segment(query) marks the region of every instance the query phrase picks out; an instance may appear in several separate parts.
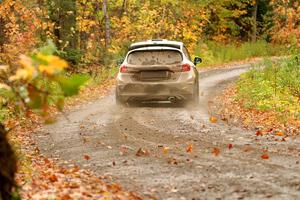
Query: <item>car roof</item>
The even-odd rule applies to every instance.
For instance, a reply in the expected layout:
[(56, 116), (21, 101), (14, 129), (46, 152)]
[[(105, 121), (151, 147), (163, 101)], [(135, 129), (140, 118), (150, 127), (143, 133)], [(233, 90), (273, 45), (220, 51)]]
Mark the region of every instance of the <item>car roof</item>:
[(129, 54), (133, 52), (140, 51), (144, 51), (159, 50), (167, 50), (176, 51), (180, 52), (180, 49), (172, 47), (158, 46), (148, 46), (146, 47), (142, 47), (134, 49), (129, 51)]
[(170, 47), (178, 49), (182, 49), (183, 43), (181, 42), (165, 40), (156, 39), (158, 40), (151, 40), (145, 41), (134, 43), (129, 47), (129, 50), (132, 50), (147, 47)]

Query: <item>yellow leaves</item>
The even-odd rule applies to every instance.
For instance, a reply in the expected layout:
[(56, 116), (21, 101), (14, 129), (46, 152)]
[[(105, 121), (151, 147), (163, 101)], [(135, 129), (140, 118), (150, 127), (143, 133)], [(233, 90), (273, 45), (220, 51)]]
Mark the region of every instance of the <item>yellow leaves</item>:
[(59, 72), (63, 71), (64, 69), (68, 67), (68, 66), (67, 62), (63, 60), (56, 56), (51, 55), (47, 55), (39, 54), (38, 53), (37, 58), (45, 62), (47, 64), (42, 64), (38, 66), (39, 71), (42, 73), (49, 74), (47, 75), (52, 75)]
[(0, 65), (0, 75), (4, 73), (8, 72), (9, 68), (9, 66), (7, 65)]
[(98, 26), (100, 25), (95, 21), (90, 19), (85, 19), (81, 17), (77, 17), (77, 21), (79, 30), (83, 32), (90, 32), (93, 27)]
[(170, 149), (169, 147), (163, 147), (162, 152), (164, 154), (168, 154)]
[(17, 80), (25, 81), (29, 82), (38, 76), (43, 74), (49, 76), (62, 72), (64, 69), (68, 67), (68, 66), (67, 62), (54, 55), (46, 55), (39, 53), (34, 57), (30, 57), (23, 55), (20, 58), (20, 67), (21, 68), (17, 69), (16, 74), (10, 77), (9, 76), (9, 81), (19, 81)]
[(9, 81), (15, 81), (20, 80), (31, 81), (37, 74), (36, 68), (34, 66), (32, 61), (29, 57), (22, 55), (19, 62), (21, 66), (22, 67), (18, 69), (15, 75), (11, 76), (9, 79)]
[(11, 90), (11, 89), (8, 85), (1, 83), (0, 84), (0, 89)]

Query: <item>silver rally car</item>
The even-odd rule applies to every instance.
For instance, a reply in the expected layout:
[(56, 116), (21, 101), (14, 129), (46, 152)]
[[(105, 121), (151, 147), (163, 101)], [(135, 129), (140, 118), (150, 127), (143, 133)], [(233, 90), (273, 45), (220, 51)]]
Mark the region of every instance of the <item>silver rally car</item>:
[(163, 40), (152, 40), (148, 41), (135, 43), (131, 45), (123, 63), (121, 64), (117, 78), (116, 97), (117, 104), (126, 104), (127, 102), (166, 101), (173, 103), (180, 102), (189, 102), (194, 104), (198, 104), (199, 98), (199, 83), (198, 72), (195, 66), (203, 61), (198, 57), (192, 62), (188, 51), (182, 42)]

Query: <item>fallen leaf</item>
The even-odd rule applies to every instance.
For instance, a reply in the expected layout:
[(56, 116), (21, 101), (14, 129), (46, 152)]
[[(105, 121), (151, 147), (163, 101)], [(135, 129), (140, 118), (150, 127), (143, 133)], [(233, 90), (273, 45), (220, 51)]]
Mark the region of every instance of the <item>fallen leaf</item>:
[(209, 120), (210, 120), (211, 123), (217, 123), (218, 119), (216, 117), (212, 116), (211, 116)]
[(121, 186), (118, 184), (110, 184), (112, 185), (108, 185), (108, 188), (110, 191), (117, 192), (122, 190)]
[(84, 125), (80, 125), (80, 129), (84, 129), (86, 127)]
[(169, 149), (171, 148), (168, 147), (163, 147), (163, 148), (162, 150), (163, 154), (168, 154), (169, 153)]
[(272, 133), (273, 132), (273, 128), (269, 128), (271, 129), (267, 130), (268, 133)]
[(76, 183), (74, 182), (69, 184), (69, 188), (74, 189), (76, 189), (80, 187), (81, 186)]
[(268, 154), (264, 154), (260, 157), (265, 160), (269, 159), (269, 155)]
[(218, 148), (213, 148), (213, 149), (212, 153), (216, 156), (219, 156), (220, 152), (220, 149)]
[(62, 200), (72, 200), (71, 196), (67, 194), (66, 194), (62, 196), (61, 199)]
[(259, 130), (256, 132), (256, 136), (263, 136), (263, 135), (262, 131)]
[(90, 160), (91, 159), (89, 155), (84, 155), (84, 159), (86, 160)]
[(140, 157), (145, 156), (150, 156), (150, 154), (148, 150), (143, 148), (141, 148), (137, 151), (136, 156)]
[(49, 175), (49, 180), (52, 182), (57, 182), (58, 180), (57, 176), (53, 174), (50, 176)]
[(191, 144), (189, 144), (186, 149), (187, 154), (188, 153), (192, 153), (193, 151), (193, 145)]
[(228, 144), (228, 148), (230, 151), (233, 147), (233, 144)]
[(79, 166), (75, 166), (72, 170), (71, 168), (71, 172), (74, 173), (79, 172), (80, 171), (80, 167)]
[(168, 164), (178, 165), (178, 161), (174, 158), (170, 158), (167, 160)]
[(277, 131), (276, 136), (279, 136), (282, 137), (286, 135), (282, 132), (278, 132)]

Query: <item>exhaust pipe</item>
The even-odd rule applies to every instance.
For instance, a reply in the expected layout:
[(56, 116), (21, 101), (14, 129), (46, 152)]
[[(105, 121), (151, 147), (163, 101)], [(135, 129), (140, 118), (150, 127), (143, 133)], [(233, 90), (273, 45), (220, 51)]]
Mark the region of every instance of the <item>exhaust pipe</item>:
[(169, 101), (172, 103), (173, 103), (177, 100), (176, 99), (175, 97), (169, 97), (168, 100)]

